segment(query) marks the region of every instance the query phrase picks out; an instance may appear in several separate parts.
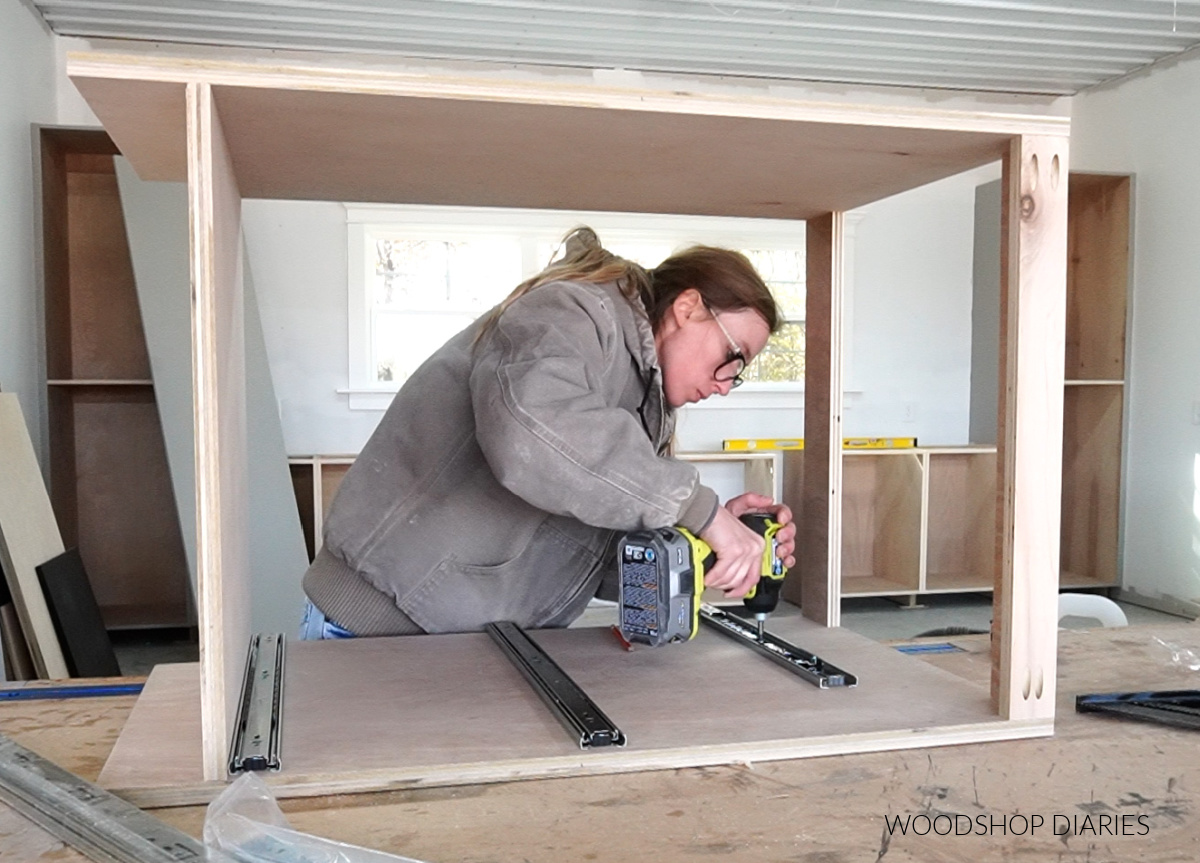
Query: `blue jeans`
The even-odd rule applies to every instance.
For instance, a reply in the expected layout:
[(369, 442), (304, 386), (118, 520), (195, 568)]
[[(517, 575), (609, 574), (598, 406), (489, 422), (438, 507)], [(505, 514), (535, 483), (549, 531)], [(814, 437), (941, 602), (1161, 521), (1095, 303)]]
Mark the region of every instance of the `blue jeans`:
[(326, 617), (312, 602), (306, 600), (299, 631), (299, 640), (316, 640), (354, 638), (354, 634)]

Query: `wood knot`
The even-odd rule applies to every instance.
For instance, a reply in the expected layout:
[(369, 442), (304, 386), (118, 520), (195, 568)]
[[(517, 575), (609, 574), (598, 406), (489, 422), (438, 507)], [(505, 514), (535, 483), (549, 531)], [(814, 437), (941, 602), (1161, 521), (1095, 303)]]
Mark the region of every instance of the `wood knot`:
[(1028, 219), (1032, 217), (1036, 209), (1036, 205), (1032, 195), (1026, 194), (1021, 197), (1020, 205), (1021, 215), (1022, 219)]

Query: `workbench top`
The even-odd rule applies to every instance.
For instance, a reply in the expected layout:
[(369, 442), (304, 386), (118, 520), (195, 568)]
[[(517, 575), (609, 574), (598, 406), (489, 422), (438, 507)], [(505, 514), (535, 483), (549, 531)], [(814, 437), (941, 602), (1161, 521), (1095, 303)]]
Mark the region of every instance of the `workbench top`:
[[(1013, 859), (1072, 861), (1191, 861), (1200, 856), (1200, 739), (1195, 732), (1074, 713), (1075, 694), (1200, 686), (1200, 626), (1184, 623), (1060, 633), (1058, 713), (1055, 737), (766, 763), (292, 800), (280, 804), (296, 829), (436, 863), (479, 861), (544, 863), (584, 860), (672, 863), (717, 857), (742, 861), (970, 861), (980, 863)], [(0, 704), (0, 732), (88, 779), (95, 779), (133, 704), (132, 696)], [(964, 652), (924, 655), (927, 660), (986, 688), (990, 667), (986, 635), (952, 639)], [(203, 823), (203, 806), (156, 810), (164, 820), (198, 837)], [(59, 848), (26, 859), (75, 860)], [(0, 835), (11, 841), (11, 820), (0, 819)]]

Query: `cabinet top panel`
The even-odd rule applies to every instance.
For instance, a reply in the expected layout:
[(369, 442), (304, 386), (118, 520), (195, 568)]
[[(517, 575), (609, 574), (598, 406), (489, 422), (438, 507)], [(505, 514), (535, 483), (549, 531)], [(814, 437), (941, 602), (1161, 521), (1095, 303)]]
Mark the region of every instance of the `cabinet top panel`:
[(188, 83), (211, 84), (242, 197), (602, 210), (801, 219), (856, 207), (1001, 158), (1014, 134), (1068, 135), (1069, 119), (1055, 116), (806, 101), (773, 95), (765, 87), (714, 86), (698, 79), (695, 90), (668, 90), (527, 79), (433, 74), (393, 69), (291, 66), (84, 53), (70, 56), (68, 72), (121, 150), (144, 179), (186, 180), (185, 94)]

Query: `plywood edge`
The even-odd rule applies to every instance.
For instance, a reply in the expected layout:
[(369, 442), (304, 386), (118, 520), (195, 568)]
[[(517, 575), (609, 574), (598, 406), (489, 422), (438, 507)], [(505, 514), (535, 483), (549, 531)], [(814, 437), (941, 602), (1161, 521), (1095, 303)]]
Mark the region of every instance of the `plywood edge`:
[[(615, 750), (569, 756), (457, 765), (446, 767), (398, 769), (289, 777), (286, 781), (262, 775), (277, 798), (291, 798), (457, 786), (552, 778), (560, 778), (755, 763), (805, 758), (1013, 740), (1053, 736), (1054, 719), (1001, 720), (941, 727), (829, 736), (802, 740), (788, 739), (751, 743), (630, 752)], [(198, 805), (210, 802), (226, 785), (221, 782), (199, 782), (159, 788), (112, 788), (108, 789), (139, 807), (152, 808)]]
[(244, 344), (242, 313), (240, 198), (211, 88), (205, 84), (189, 84), (188, 91), (189, 228), (192, 239), (191, 281), (194, 306), (192, 321), (197, 523), (197, 600), (200, 634), (201, 708), (204, 771), (206, 779), (224, 778), (226, 751), (231, 737), (249, 633), (249, 552), (245, 517), (247, 512)]
[(805, 121), (819, 123), (929, 129), (1003, 135), (1028, 134), (1069, 136), (1070, 118), (1065, 116), (906, 106), (838, 103), (758, 95), (758, 88), (741, 93), (704, 92), (705, 80), (695, 78), (695, 90), (616, 87), (585, 83), (520, 80), (458, 74), (307, 65), (301, 63), (281, 64), (96, 52), (68, 52), (67, 73), (72, 79), (137, 80), (181, 83), (198, 82), (216, 86), (246, 86), (361, 94), (492, 101), (530, 104)]

